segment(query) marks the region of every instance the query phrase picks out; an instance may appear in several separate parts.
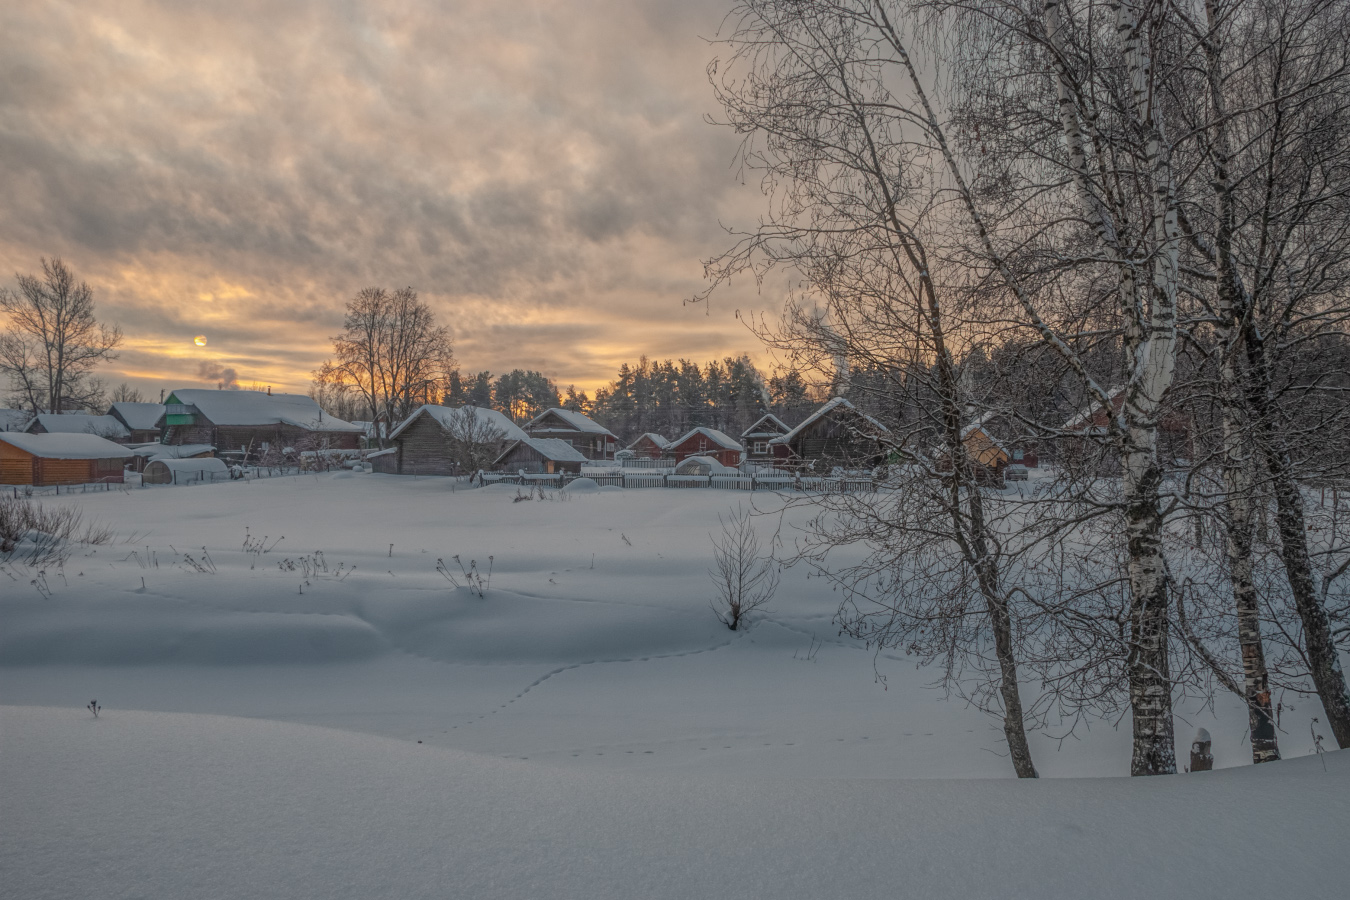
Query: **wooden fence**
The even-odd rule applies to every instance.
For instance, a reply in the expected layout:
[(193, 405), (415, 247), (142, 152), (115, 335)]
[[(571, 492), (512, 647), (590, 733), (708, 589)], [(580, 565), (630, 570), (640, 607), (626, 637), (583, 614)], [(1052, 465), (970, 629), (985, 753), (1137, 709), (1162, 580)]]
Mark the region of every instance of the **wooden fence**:
[[(801, 491), (815, 493), (845, 493), (876, 492), (876, 482), (870, 478), (856, 477), (795, 476), (791, 474), (682, 475), (628, 471), (611, 474), (583, 473), (580, 477), (590, 479), (598, 485), (631, 488), (708, 489), (743, 491)], [(563, 487), (575, 480), (578, 476), (565, 473), (546, 475), (526, 475), (499, 473), (484, 473), (483, 482)]]

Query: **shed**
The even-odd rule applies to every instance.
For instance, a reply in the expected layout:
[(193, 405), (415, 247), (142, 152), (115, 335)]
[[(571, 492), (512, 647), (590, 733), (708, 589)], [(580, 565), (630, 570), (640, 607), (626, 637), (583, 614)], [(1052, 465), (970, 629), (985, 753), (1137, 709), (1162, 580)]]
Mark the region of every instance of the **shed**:
[(384, 461), (377, 467), (377, 471), (401, 474), (426, 475), (455, 475), (489, 467), (502, 453), (508, 442), (529, 437), (526, 433), (501, 412), (492, 409), (467, 405), (457, 408), (425, 404), (405, 420), (389, 435), (397, 450), (393, 460)]
[(594, 460), (612, 460), (618, 447), (618, 438), (603, 426), (579, 412), (560, 408), (551, 408), (537, 415), (523, 426), (523, 430), (531, 437), (563, 440), (584, 454), (586, 458)]
[(696, 427), (672, 443), (670, 451), (677, 463), (691, 456), (699, 455), (712, 457), (725, 466), (734, 467), (740, 464), (743, 453), (741, 444), (727, 435), (715, 429), (704, 427)]
[(129, 441), (134, 443), (156, 441), (160, 438), (162, 421), (166, 409), (164, 404), (126, 401), (118, 401), (111, 404), (107, 415), (117, 420), (130, 431)]
[(508, 472), (523, 472), (527, 474), (554, 474), (560, 472), (580, 473), (581, 465), (589, 461), (587, 457), (570, 444), (558, 439), (528, 437), (511, 442), (494, 463), (494, 468)]
[(224, 480), (229, 477), (229, 470), (222, 460), (215, 458), (200, 458), (174, 459), (160, 458), (151, 460), (146, 466), (142, 478), (142, 484), (184, 484), (196, 482)]
[(96, 435), (115, 442), (126, 442), (131, 440), (132, 433), (121, 421), (110, 415), (92, 415), (83, 413), (67, 414), (42, 413), (36, 416), (28, 424), (26, 430), (34, 434), (85, 434)]
[(632, 451), (636, 457), (658, 459), (668, 455), (671, 447), (671, 441), (660, 434), (648, 432), (643, 434), (624, 449)]
[(884, 442), (890, 435), (889, 430), (876, 419), (861, 412), (848, 399), (837, 397), (827, 402), (791, 431), (770, 441), (775, 465), (790, 468), (819, 468), (823, 466), (870, 467), (881, 462), (885, 454)]
[(128, 448), (92, 434), (35, 434), (20, 432), (0, 432), (0, 483), (37, 486), (107, 482), (118, 483), (123, 482), (123, 470), (129, 456)]

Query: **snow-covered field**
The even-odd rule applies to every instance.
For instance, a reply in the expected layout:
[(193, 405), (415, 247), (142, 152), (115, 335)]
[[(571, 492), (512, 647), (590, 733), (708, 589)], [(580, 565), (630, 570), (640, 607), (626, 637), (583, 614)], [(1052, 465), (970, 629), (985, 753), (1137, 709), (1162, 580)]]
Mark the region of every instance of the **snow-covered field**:
[[(935, 677), (902, 657), (878, 656), (837, 635), (834, 594), (802, 570), (786, 572), (775, 602), (747, 633), (730, 634), (708, 610), (710, 541), (719, 513), (749, 497), (719, 490), (604, 490), (517, 502), (513, 485), (454, 491), (449, 480), (340, 474), (54, 498), (116, 528), (124, 543), (81, 550), (36, 586), (33, 571), (10, 564), (0, 582), (0, 897), (350, 897), (937, 896), (1332, 896), (1350, 875), (1343, 849), (1350, 832), (1350, 760), (1341, 752), (1252, 769), (1241, 706), (1228, 697), (1179, 707), (1178, 739), (1208, 727), (1220, 773), (1143, 781), (1119, 777), (1128, 770), (1128, 719), (1061, 740), (1033, 737), (1040, 783), (1014, 783), (996, 722), (924, 686)], [(1284, 755), (1309, 754), (1315, 700), (1284, 697)], [(455, 556), (493, 575), (483, 598), (437, 573), (438, 559), (460, 578)], [(97, 721), (82, 706), (94, 697), (105, 707)]]

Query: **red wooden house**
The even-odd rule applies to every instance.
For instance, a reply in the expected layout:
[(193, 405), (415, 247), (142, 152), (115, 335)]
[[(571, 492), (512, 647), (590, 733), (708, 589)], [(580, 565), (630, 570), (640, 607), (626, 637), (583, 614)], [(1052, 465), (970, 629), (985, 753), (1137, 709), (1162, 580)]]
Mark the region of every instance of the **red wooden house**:
[(672, 443), (669, 453), (678, 463), (691, 456), (708, 456), (714, 458), (723, 465), (733, 467), (740, 465), (744, 451), (740, 443), (727, 435), (715, 429), (703, 427), (697, 427)]

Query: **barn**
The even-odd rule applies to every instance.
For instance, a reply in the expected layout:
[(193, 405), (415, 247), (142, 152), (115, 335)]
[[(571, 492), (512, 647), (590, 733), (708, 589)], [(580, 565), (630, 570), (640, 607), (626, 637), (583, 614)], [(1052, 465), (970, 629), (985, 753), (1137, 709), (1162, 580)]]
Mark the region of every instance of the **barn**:
[(579, 412), (554, 407), (541, 413), (521, 427), (531, 437), (563, 440), (592, 460), (612, 460), (618, 447), (618, 438), (603, 426)]
[(525, 439), (529, 436), (501, 412), (487, 408), (468, 406), (453, 408), (436, 405), (423, 405), (389, 434), (397, 452), (371, 456), (377, 471), (392, 474), (419, 475), (451, 475), (467, 473), (490, 466), (500, 456), (508, 442)]
[(659, 459), (670, 454), (671, 441), (663, 436), (656, 433), (649, 432), (642, 435), (625, 448), (633, 452), (637, 458)]
[(672, 443), (669, 452), (677, 463), (691, 456), (708, 456), (729, 467), (735, 467), (740, 464), (743, 453), (743, 447), (731, 437), (715, 429), (704, 427), (696, 427)]
[(363, 431), (361, 427), (325, 414), (313, 399), (305, 395), (238, 390), (178, 389), (166, 399), (162, 442), (166, 444), (207, 444), (218, 448), (219, 455), (254, 461), (271, 449), (292, 448), (296, 450), (358, 449)]
[(162, 458), (151, 460), (146, 466), (142, 476), (142, 484), (184, 484), (225, 480), (229, 478), (229, 470), (222, 460), (214, 458), (197, 458), (177, 459)]
[(0, 483), (37, 486), (109, 482), (122, 483), (124, 467), (130, 454), (127, 448), (92, 434), (35, 434), (20, 432), (0, 432)]
[(774, 414), (765, 414), (742, 433), (741, 440), (746, 449), (748, 460), (756, 462), (772, 462), (773, 456), (771, 441), (792, 430)]
[(160, 423), (165, 413), (165, 405), (158, 403), (119, 401), (111, 404), (107, 414), (122, 424), (130, 433), (128, 441), (132, 443), (140, 443), (158, 441), (161, 435)]
[(494, 468), (502, 472), (532, 474), (553, 474), (564, 472), (579, 474), (581, 465), (590, 460), (573, 446), (559, 439), (528, 437), (512, 441), (494, 463)]
[(848, 468), (869, 468), (881, 462), (885, 456), (885, 441), (890, 435), (889, 430), (875, 419), (861, 412), (848, 399), (837, 397), (827, 402), (791, 431), (770, 441), (775, 467), (798, 468), (820, 471), (837, 466)]
[(29, 422), (26, 429), (28, 433), (39, 434), (87, 434), (99, 436), (111, 441), (124, 443), (131, 441), (132, 433), (121, 421), (110, 415), (93, 415), (81, 413), (68, 413), (62, 414), (44, 413), (36, 416)]

